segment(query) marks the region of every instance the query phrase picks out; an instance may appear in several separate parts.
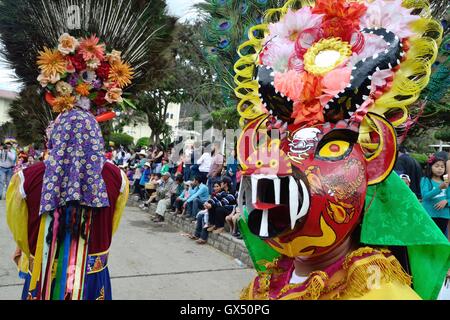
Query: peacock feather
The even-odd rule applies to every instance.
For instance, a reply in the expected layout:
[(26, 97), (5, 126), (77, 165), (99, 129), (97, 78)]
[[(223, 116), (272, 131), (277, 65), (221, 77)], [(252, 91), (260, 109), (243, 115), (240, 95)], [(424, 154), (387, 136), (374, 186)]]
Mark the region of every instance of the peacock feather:
[(196, 5), (200, 12), (204, 25), (202, 32), (202, 36), (204, 44), (203, 53), (205, 58), (210, 66), (216, 74), (222, 85), (222, 90), (226, 106), (235, 106), (237, 102), (234, 92), (234, 64), (238, 59), (237, 48), (248, 39), (248, 33), (251, 27), (257, 24), (261, 23), (266, 10), (278, 6), (285, 1), (265, 0), (206, 0), (206, 1)]

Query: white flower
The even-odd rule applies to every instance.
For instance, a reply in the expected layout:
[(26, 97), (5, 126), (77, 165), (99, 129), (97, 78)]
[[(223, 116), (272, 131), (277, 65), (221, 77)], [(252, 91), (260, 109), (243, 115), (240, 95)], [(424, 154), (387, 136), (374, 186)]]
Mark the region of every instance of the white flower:
[(85, 97), (81, 97), (77, 102), (76, 105), (86, 111), (89, 111), (91, 107), (91, 102), (89, 98)]
[(287, 70), (288, 72), (289, 62), (293, 54), (295, 54), (295, 43), (284, 39), (279, 38), (275, 38), (267, 44), (267, 47), (262, 56), (262, 61), (265, 66), (272, 67), (275, 72), (285, 73)]
[(67, 55), (71, 53), (74, 53), (79, 44), (78, 40), (75, 38), (66, 33), (64, 33), (64, 34), (60, 36), (59, 41), (58, 49), (63, 55)]
[(361, 19), (361, 28), (384, 28), (394, 33), (401, 38), (405, 38), (414, 34), (409, 27), (410, 23), (419, 19), (419, 16), (411, 15), (412, 9), (407, 9), (402, 6), (402, 0), (394, 0), (390, 1), (382, 0), (376, 0), (370, 3), (366, 0), (366, 5), (368, 8), (366, 14)]
[(88, 68), (93, 70), (97, 69), (100, 65), (101, 63), (99, 59), (95, 58), (90, 60), (86, 62), (86, 64)]
[(50, 78), (44, 75), (45, 74), (40, 74), (37, 79), (40, 84), (42, 87), (46, 87), (50, 81)]
[(323, 14), (312, 14), (310, 7), (305, 6), (299, 10), (295, 11), (289, 9), (288, 11), (278, 23), (272, 23), (269, 25), (270, 35), (271, 38), (276, 37), (282, 38), (289, 41), (294, 42), (296, 41), (298, 34), (302, 32), (307, 29), (316, 29), (320, 28), (322, 21)]

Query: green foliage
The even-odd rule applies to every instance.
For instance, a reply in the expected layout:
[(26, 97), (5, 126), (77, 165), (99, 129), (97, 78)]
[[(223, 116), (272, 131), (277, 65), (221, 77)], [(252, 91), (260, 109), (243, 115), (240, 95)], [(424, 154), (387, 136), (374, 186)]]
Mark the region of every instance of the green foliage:
[(150, 138), (148, 137), (144, 137), (142, 138), (141, 138), (137, 141), (136, 146), (138, 148), (146, 147), (150, 146)]
[(450, 142), (450, 127), (447, 126), (437, 131), (434, 136), (437, 140), (441, 140), (446, 142)]
[(416, 160), (417, 160), (422, 167), (426, 165), (428, 158), (429, 157), (425, 154), (414, 153), (410, 153), (409, 155)]
[(131, 136), (127, 134), (123, 133), (112, 133), (109, 137), (109, 141), (113, 142), (114, 143), (116, 147), (122, 146), (127, 147), (133, 144), (134, 142), (134, 138)]
[(205, 125), (208, 127), (213, 127), (220, 130), (231, 129), (239, 129), (239, 121), (240, 117), (237, 111), (235, 106), (230, 107), (226, 107), (212, 112), (211, 114), (212, 120)]

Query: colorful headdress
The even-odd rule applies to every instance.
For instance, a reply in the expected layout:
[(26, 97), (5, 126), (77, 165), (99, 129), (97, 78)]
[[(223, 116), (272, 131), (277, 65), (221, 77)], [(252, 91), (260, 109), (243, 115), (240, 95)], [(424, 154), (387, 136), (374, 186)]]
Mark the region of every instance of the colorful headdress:
[[(257, 245), (271, 259), (275, 252), (291, 257), (308, 256), (320, 256), (333, 250), (347, 238), (363, 220), (361, 242), (376, 245), (398, 245), (415, 246), (409, 248), (418, 292), (424, 297), (436, 296), (436, 285), (445, 273), (449, 262), (449, 251), (437, 230), (418, 202), (397, 176), (390, 175), (396, 160), (397, 135), (410, 124), (408, 107), (418, 99), (420, 93), (427, 85), (443, 32), (440, 23), (432, 19), (425, 1), (401, 0), (316, 0), (289, 0), (282, 8), (267, 10), (264, 24), (250, 28), (248, 41), (239, 46), (240, 59), (235, 65), (236, 94), (241, 100), (238, 107), (244, 131), (238, 142), (238, 156), (243, 169), (240, 197), (248, 209), (247, 223), (243, 227), (265, 241), (269, 246)], [(424, 259), (418, 258), (426, 250), (420, 246), (430, 244), (443, 245), (435, 276), (439, 279), (428, 287), (419, 274)], [(402, 197), (416, 203), (408, 212), (396, 215), (384, 205), (389, 197), (386, 188), (402, 190)], [(428, 225), (429, 238), (413, 237), (410, 231), (415, 220)], [(410, 222), (408, 232), (395, 226), (404, 225), (398, 221), (399, 217)], [(250, 249), (252, 257), (257, 264), (256, 252)], [(421, 274), (431, 275), (430, 268)], [(399, 203), (405, 201), (391, 195)]]
[(130, 103), (127, 99), (123, 98), (123, 90), (130, 85), (133, 77), (133, 68), (126, 62), (122, 60), (121, 52), (114, 50), (108, 53), (105, 45), (95, 35), (81, 39), (77, 39), (66, 33), (60, 36), (58, 48), (52, 49), (46, 48), (39, 52), (37, 63), (41, 71), (38, 80), (45, 91), (45, 99), (50, 105), (54, 112), (60, 113), (77, 107), (90, 112), (94, 114), (99, 122), (109, 120), (115, 116), (111, 111), (118, 104)]

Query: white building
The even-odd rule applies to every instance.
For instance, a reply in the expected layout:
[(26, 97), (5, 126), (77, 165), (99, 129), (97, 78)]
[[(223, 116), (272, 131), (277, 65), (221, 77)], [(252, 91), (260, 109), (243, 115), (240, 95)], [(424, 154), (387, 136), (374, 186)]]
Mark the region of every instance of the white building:
[(0, 125), (2, 125), (7, 122), (11, 120), (11, 119), (8, 114), (8, 111), (12, 102), (16, 99), (18, 95), (16, 92), (12, 91), (4, 90), (0, 89)]
[[(170, 103), (167, 110), (166, 123), (171, 127), (172, 131), (172, 139), (178, 136), (178, 129), (180, 118), (180, 111), (181, 105), (179, 104)], [(125, 126), (123, 132), (135, 138), (135, 142), (141, 138), (146, 137), (150, 137), (152, 132), (151, 129), (146, 122), (137, 124), (137, 126)]]

